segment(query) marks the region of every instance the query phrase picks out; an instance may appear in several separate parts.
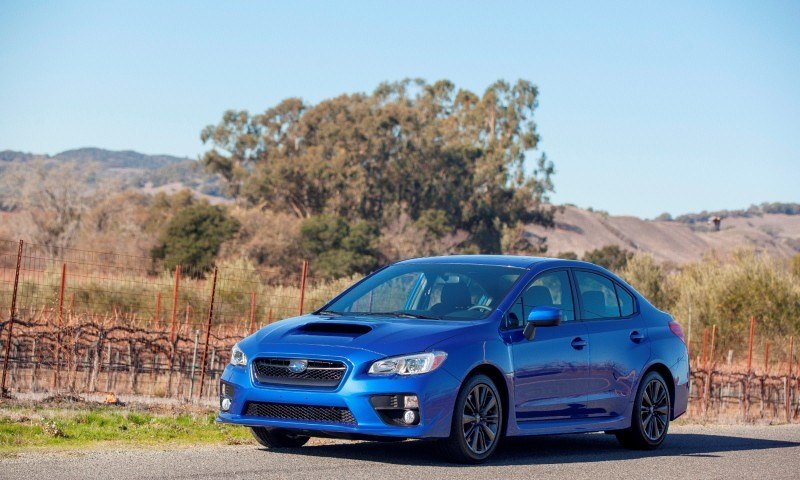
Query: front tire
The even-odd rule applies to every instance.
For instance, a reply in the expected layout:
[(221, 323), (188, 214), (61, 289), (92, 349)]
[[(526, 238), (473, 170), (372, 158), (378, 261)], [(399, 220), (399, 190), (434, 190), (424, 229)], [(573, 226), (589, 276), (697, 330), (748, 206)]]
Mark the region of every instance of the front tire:
[(250, 427), (255, 438), (261, 445), (270, 449), (295, 448), (303, 447), (309, 440), (309, 436), (293, 434), (285, 430), (277, 429), (270, 429), (263, 427)]
[(658, 448), (663, 442), (667, 434), (670, 420), (671, 400), (667, 386), (661, 375), (656, 372), (649, 372), (641, 382), (636, 396), (631, 418), (631, 427), (614, 433), (623, 447), (636, 450), (652, 450)]
[(478, 464), (488, 459), (497, 448), (503, 431), (503, 411), (502, 400), (498, 390), (494, 383), (489, 377), (482, 375), (477, 375), (469, 379), (462, 387), (456, 400), (451, 427), (450, 436), (440, 441), (440, 448), (445, 457), (454, 462)]

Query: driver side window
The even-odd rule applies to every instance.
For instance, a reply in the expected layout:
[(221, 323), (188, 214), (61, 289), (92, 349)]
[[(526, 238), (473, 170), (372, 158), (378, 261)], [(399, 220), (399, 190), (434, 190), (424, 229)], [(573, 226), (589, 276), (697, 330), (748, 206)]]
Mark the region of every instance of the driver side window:
[(571, 286), (568, 272), (564, 270), (545, 273), (535, 278), (508, 312), (507, 317), (507, 327), (512, 329), (522, 327), (531, 311), (534, 307), (545, 306), (559, 308), (562, 312), (562, 322), (575, 321), (575, 316)]

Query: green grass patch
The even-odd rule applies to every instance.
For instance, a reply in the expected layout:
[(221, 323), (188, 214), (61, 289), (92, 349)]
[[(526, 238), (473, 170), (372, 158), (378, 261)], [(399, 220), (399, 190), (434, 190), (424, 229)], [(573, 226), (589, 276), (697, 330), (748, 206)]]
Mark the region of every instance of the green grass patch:
[(93, 405), (80, 405), (73, 407), (53, 407), (32, 405), (22, 406), (5, 404), (0, 407), (0, 453), (6, 453), (46, 447), (67, 448), (90, 448), (111, 442), (118, 446), (140, 446), (174, 444), (252, 444), (252, 438), (248, 428), (217, 424), (214, 413), (198, 411), (164, 413), (132, 410), (124, 407)]

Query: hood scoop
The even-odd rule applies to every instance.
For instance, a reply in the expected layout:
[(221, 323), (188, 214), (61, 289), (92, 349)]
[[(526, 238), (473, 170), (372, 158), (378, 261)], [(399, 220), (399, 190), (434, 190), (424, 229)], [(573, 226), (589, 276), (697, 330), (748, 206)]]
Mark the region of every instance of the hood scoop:
[(367, 325), (351, 323), (323, 322), (312, 322), (304, 325), (296, 329), (294, 334), (320, 335), (353, 337), (354, 338), (370, 332), (373, 328)]

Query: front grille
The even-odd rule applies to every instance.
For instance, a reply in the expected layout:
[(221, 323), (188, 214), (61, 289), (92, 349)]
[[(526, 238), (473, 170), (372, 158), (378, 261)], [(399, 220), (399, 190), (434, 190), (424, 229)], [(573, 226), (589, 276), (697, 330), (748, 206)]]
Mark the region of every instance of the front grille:
[(355, 419), (349, 409), (345, 407), (332, 407), (264, 402), (248, 402), (245, 412), (245, 416), (251, 416), (276, 419), (308, 421), (326, 423), (349, 424), (356, 424)]
[(282, 358), (260, 358), (253, 361), (254, 374), (257, 381), (262, 384), (308, 386), (334, 388), (338, 386), (342, 379), (346, 370), (345, 364), (338, 361), (308, 360), (307, 369), (301, 373), (291, 372), (288, 367), (292, 359)]

